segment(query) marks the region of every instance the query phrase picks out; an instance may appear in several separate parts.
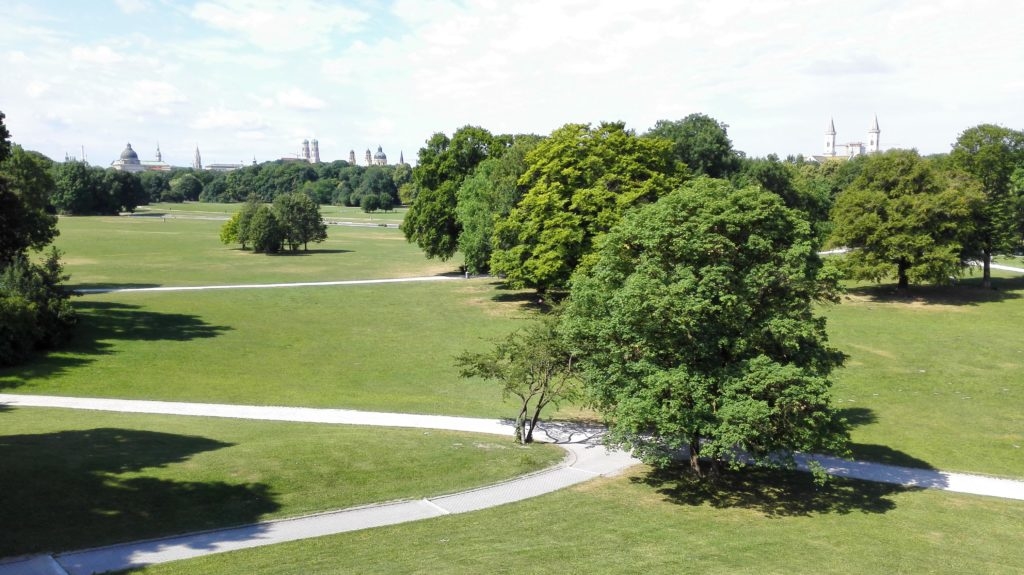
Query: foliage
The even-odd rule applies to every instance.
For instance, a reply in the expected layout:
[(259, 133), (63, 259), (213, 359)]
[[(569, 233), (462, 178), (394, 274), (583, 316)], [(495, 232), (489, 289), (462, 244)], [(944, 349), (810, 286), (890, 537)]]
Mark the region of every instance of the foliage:
[(20, 146), (15, 145), (10, 149), (10, 155), (0, 162), (0, 266), (4, 265), (20, 254), (24, 254), (29, 249), (40, 249), (51, 242), (57, 234), (57, 218), (49, 212), (49, 195), (53, 192), (54, 182), (48, 171), (49, 160), (37, 153), (24, 151)]
[(499, 158), (490, 158), (481, 162), (470, 176), (464, 180), (457, 193), (456, 218), (462, 229), (458, 237), (459, 251), (463, 254), (466, 270), (476, 275), (489, 272), (495, 221), (507, 216), (525, 193), (525, 187), (519, 185), (519, 179), (527, 171), (526, 154), (540, 143), (541, 138), (537, 136), (515, 136), (512, 146)]
[(727, 133), (727, 125), (703, 114), (694, 113), (678, 121), (659, 120), (644, 136), (665, 139), (672, 142), (674, 158), (686, 164), (691, 172), (717, 178), (726, 178), (740, 167), (740, 155), (732, 149), (732, 144)]
[(987, 287), (991, 286), (990, 264), (992, 255), (998, 253), (1011, 253), (1020, 247), (1024, 228), (1021, 209), (1024, 198), (1011, 182), (1014, 170), (1024, 166), (1024, 132), (989, 124), (983, 124), (968, 129), (961, 133), (953, 147), (949, 160), (953, 166), (970, 174), (980, 182), (983, 195), (974, 214), (973, 234), (966, 239), (965, 247), (970, 254), (983, 260), (983, 279)]
[(12, 365), (24, 361), (34, 349), (52, 349), (69, 338), (76, 323), (76, 316), (69, 301), (69, 295), (60, 284), (69, 277), (64, 274), (58, 251), (53, 247), (41, 263), (32, 263), (23, 255), (18, 255), (9, 263), (0, 269), (0, 365)]
[(457, 202), (457, 192), (463, 181), (484, 160), (491, 157), (500, 157), (511, 142), (511, 136), (495, 136), (485, 129), (471, 126), (466, 126), (456, 131), (450, 139), (444, 133), (435, 133), (419, 151), (418, 164), (413, 170), (412, 177), (416, 187), (416, 196), (401, 227), (407, 240), (417, 244), (429, 258), (449, 259), (456, 253), (461, 227), (456, 216)]
[(143, 171), (138, 176), (141, 184), (149, 202), (158, 202), (165, 192), (170, 192), (170, 179), (173, 173), (162, 171)]
[(501, 384), (504, 397), (518, 397), (519, 409), (515, 418), (515, 440), (524, 444), (533, 442), (533, 434), (543, 409), (550, 404), (558, 405), (561, 401), (571, 401), (578, 396), (579, 389), (575, 363), (576, 359), (569, 346), (557, 331), (558, 314), (549, 314), (497, 342), (491, 350), (486, 352), (465, 352), (455, 359), (462, 377), (478, 377), (497, 381)]
[(119, 202), (104, 184), (104, 170), (79, 161), (66, 161), (55, 165), (54, 170), (55, 191), (51, 198), (52, 203), (60, 213), (71, 215), (117, 215), (119, 207)]
[(132, 173), (110, 169), (104, 171), (102, 185), (108, 190), (121, 211), (134, 212), (137, 206), (149, 204), (149, 198), (138, 175)]
[(284, 235), (284, 241), (292, 251), (297, 251), (299, 245), (303, 245), (303, 251), (308, 250), (308, 242), (319, 243), (327, 239), (327, 232), (326, 225), (320, 213), (318, 204), (307, 195), (300, 193), (282, 194), (274, 199), (273, 211)]
[(868, 157), (856, 179), (837, 196), (832, 211), (833, 230), (830, 242), (834, 245), (853, 249), (843, 260), (844, 268), (851, 278), (879, 282), (895, 273), (900, 290), (908, 288), (910, 281), (943, 282), (962, 273), (961, 256), (965, 240), (972, 231), (972, 217), (981, 198), (977, 188), (965, 179), (949, 177), (938, 172), (914, 151), (894, 150)]
[(625, 211), (635, 206), (655, 201), (678, 183), (669, 142), (656, 138), (638, 138), (621, 123), (604, 123), (595, 128), (581, 124), (569, 124), (556, 130), (526, 156), (527, 170), (519, 182), (528, 190), (508, 216), (495, 224), (493, 254), (491, 260), (491, 271), (505, 276), (509, 284), (516, 287), (529, 287), (541, 291), (565, 286), (571, 273), (590, 252), (597, 239), (614, 225)]
[(580, 346), (586, 387), (610, 424), (612, 441), (632, 447), (636, 454), (658, 467), (670, 464), (681, 448), (688, 448), (692, 468), (700, 473), (700, 458), (739, 463), (744, 452), (763, 465), (784, 465), (791, 450), (842, 450), (846, 436), (829, 400), (830, 372), (842, 363), (842, 354), (827, 345), (824, 319), (814, 316), (811, 303), (820, 297), (834, 297), (832, 284), (819, 275), (821, 268), (808, 223), (777, 196), (754, 186), (737, 190), (725, 181), (699, 178), (651, 205), (630, 213), (604, 239), (594, 262), (575, 273), (565, 315), (566, 334)]
[(739, 163), (740, 167), (730, 180), (739, 188), (754, 184), (759, 185), (781, 197), (787, 207), (801, 211), (812, 225), (819, 242), (823, 242), (827, 236), (831, 196), (827, 188), (808, 178), (793, 163), (781, 161), (772, 153), (765, 158), (750, 159), (744, 158)]
[(184, 201), (197, 201), (203, 189), (203, 183), (193, 173), (187, 172), (177, 176), (169, 182), (171, 191), (175, 196), (183, 198)]
[[(243, 214), (239, 211), (234, 213), (222, 226), (219, 233), (220, 242), (226, 245), (237, 243), (241, 243), (239, 237), (239, 223)], [(242, 249), (245, 249), (244, 244)]]
[(277, 254), (282, 248), (286, 233), (274, 211), (269, 205), (259, 205), (248, 224), (245, 235), (252, 242), (253, 250), (258, 253)]

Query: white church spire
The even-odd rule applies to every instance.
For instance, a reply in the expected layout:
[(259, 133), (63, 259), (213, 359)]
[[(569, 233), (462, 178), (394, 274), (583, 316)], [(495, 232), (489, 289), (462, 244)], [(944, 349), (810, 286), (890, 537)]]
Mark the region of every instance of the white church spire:
[(868, 153), (876, 153), (880, 151), (880, 131), (878, 123), (877, 115), (875, 115), (872, 123), (868, 131)]
[(825, 145), (824, 156), (835, 156), (835, 145), (836, 133), (833, 118), (830, 117), (825, 133)]

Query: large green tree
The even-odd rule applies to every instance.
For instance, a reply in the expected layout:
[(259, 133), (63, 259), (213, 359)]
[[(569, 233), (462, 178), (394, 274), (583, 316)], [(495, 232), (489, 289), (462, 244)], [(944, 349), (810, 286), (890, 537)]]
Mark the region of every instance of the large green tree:
[(326, 225), (320, 213), (318, 204), (307, 195), (300, 193), (290, 193), (277, 196), (274, 201), (273, 206), (274, 214), (284, 234), (284, 241), (292, 251), (297, 251), (299, 245), (303, 245), (303, 251), (308, 250), (308, 242), (319, 243), (327, 239), (327, 230)]
[(893, 150), (867, 157), (858, 175), (848, 187), (837, 195), (832, 211), (833, 227), (830, 244), (852, 249), (843, 259), (844, 268), (851, 278), (878, 281), (896, 276), (899, 289), (907, 289), (911, 281), (943, 282), (962, 273), (961, 256), (966, 240), (973, 232), (973, 217), (982, 198), (977, 186), (967, 179), (941, 173), (913, 150)]
[(470, 273), (488, 273), (490, 266), (490, 260), (493, 249), (492, 238), (496, 221), (507, 216), (522, 197), (526, 188), (518, 182), (527, 169), (526, 154), (538, 145), (542, 139), (532, 135), (516, 136), (511, 147), (499, 158), (489, 158), (477, 166), (472, 175), (464, 180), (457, 193), (456, 217), (461, 229), (458, 239), (459, 250), (464, 258), (466, 270)]
[(596, 127), (580, 124), (569, 124), (556, 130), (527, 155), (528, 169), (519, 182), (528, 190), (509, 215), (496, 223), (491, 268), (494, 273), (503, 274), (511, 285), (544, 291), (565, 286), (571, 273), (592, 249), (595, 240), (610, 229), (627, 209), (656, 200), (678, 184), (670, 143), (659, 138), (639, 138), (620, 123), (603, 123)]
[(416, 243), (429, 258), (449, 259), (456, 253), (461, 227), (456, 216), (457, 192), (463, 181), (486, 158), (501, 156), (511, 142), (510, 136), (495, 136), (485, 129), (472, 126), (466, 126), (456, 131), (450, 139), (443, 133), (435, 133), (419, 151), (418, 164), (413, 170), (412, 177), (417, 192), (401, 226), (407, 241)]
[(732, 149), (732, 143), (727, 134), (727, 125), (703, 114), (694, 113), (678, 121), (660, 120), (647, 132), (645, 136), (661, 138), (672, 142), (674, 158), (686, 164), (692, 172), (718, 178), (726, 178), (740, 168), (740, 155)]
[[(50, 213), (49, 198), (54, 188), (54, 182), (49, 172), (49, 160), (40, 154), (23, 150), (20, 146), (15, 145), (3, 148), (10, 153), (6, 158), (0, 158), (0, 266), (9, 263), (16, 255), (23, 254), (29, 249), (40, 249), (51, 242), (58, 233), (56, 216)], [(0, 127), (2, 127), (2, 114), (0, 114)]]
[(983, 264), (983, 282), (986, 287), (991, 287), (990, 265), (992, 256), (997, 253), (1009, 253), (1021, 246), (1022, 224), (1020, 217), (1021, 197), (1015, 187), (1011, 185), (1011, 177), (1015, 169), (1024, 166), (1024, 132), (990, 124), (983, 124), (968, 129), (961, 133), (952, 149), (950, 160), (952, 165), (972, 175), (980, 181), (983, 199), (975, 213), (973, 233), (966, 241), (968, 253), (981, 259)]
[(829, 401), (830, 371), (842, 363), (842, 355), (828, 345), (824, 319), (814, 315), (814, 300), (834, 297), (833, 282), (823, 279), (810, 226), (798, 211), (787, 208), (779, 197), (758, 187), (734, 188), (727, 181), (699, 178), (648, 206), (627, 214), (603, 239), (595, 260), (575, 273), (563, 321), (567, 336), (579, 346), (586, 390), (610, 424), (610, 440), (629, 447), (644, 460), (659, 466), (670, 464), (681, 449), (688, 449), (691, 466), (700, 474), (702, 458), (714, 463), (738, 461), (743, 452), (764, 465), (786, 464), (790, 451), (843, 449), (846, 435)]
[(51, 198), (53, 204), (60, 213), (71, 215), (117, 215), (120, 205), (104, 181), (104, 169), (92, 167), (82, 161), (66, 161), (54, 166), (55, 191)]

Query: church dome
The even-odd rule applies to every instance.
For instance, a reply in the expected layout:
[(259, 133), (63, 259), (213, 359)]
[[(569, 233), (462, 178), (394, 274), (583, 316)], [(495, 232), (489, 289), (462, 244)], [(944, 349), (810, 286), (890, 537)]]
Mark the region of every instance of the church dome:
[(131, 146), (128, 142), (126, 149), (121, 153), (120, 158), (124, 163), (131, 163), (135, 164), (140, 163), (139, 157), (135, 151), (134, 151)]
[(376, 154), (374, 154), (374, 159), (381, 160), (386, 160), (386, 156), (384, 152), (382, 151), (382, 147), (378, 145), (378, 149)]

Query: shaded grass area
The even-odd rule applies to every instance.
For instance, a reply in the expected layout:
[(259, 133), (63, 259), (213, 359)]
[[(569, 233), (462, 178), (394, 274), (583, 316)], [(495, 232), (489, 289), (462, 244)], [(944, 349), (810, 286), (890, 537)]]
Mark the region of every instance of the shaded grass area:
[[(245, 204), (241, 203), (208, 203), (196, 202), (174, 203), (161, 202), (137, 207), (137, 217), (160, 215), (206, 216), (227, 218), (238, 211)], [(404, 219), (407, 208), (399, 207), (389, 212), (383, 212), (365, 213), (361, 208), (329, 205), (320, 205), (321, 216), (328, 220), (337, 220), (372, 223), (385, 222), (390, 224), (399, 223)]]
[(848, 415), (853, 414), (853, 453), (859, 458), (906, 465), (1022, 477), (1024, 473), (1024, 388), (1019, 377), (1024, 364), (1024, 340), (1016, 336), (1024, 323), (1024, 278), (996, 278), (996, 291), (979, 288), (980, 278), (972, 277), (955, 287), (914, 287), (909, 294), (896, 294), (891, 286), (856, 286), (851, 288), (841, 304), (825, 309), (831, 342), (849, 356), (846, 366), (835, 374), (834, 403)]
[(329, 226), (327, 241), (309, 245), (310, 250), (271, 256), (242, 250), (236, 245), (223, 245), (219, 239), (219, 231), (224, 222), (198, 219), (166, 219), (147, 217), (61, 217), (59, 223), (60, 234), (54, 244), (63, 251), (66, 270), (72, 275), (68, 285), (72, 288), (176, 286), (391, 278), (440, 274), (455, 271), (457, 263), (425, 260), (418, 248), (406, 241), (401, 231), (393, 228), (370, 228)]
[(729, 478), (724, 484), (695, 486), (681, 478), (653, 477), (640, 467), (630, 476), (598, 480), (524, 502), (473, 513), (177, 562), (131, 571), (148, 575), (231, 574), (428, 573), (651, 573), (772, 574), (809, 573), (1017, 573), (1024, 560), (1020, 531), (1012, 526), (1024, 524), (1024, 503), (930, 491), (916, 491), (838, 479), (825, 488), (816, 488), (806, 474), (773, 474)]
[(485, 349), (491, 339), (505, 334), (533, 314), (517, 303), (493, 302), (494, 286), (487, 280), (464, 280), (459, 282), (190, 292), (157, 292), (90, 295), (73, 300), (82, 317), (75, 339), (66, 348), (20, 366), (0, 370), (0, 389), (23, 393), (275, 405), (342, 407), (372, 410), (499, 417), (513, 415), (514, 405), (503, 402), (497, 385), (459, 377), (452, 358), (466, 349)]
[(564, 456), (562, 450), (550, 445), (517, 446), (508, 438), (465, 433), (96, 412), (18, 407), (1, 414), (0, 470), (0, 557), (35, 552), (65, 550), (233, 525), (390, 500), (444, 494), (494, 482), (552, 465)]

